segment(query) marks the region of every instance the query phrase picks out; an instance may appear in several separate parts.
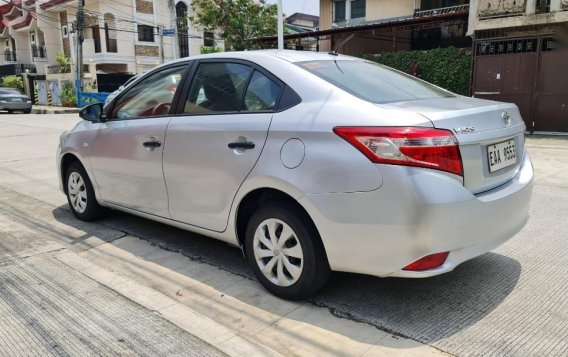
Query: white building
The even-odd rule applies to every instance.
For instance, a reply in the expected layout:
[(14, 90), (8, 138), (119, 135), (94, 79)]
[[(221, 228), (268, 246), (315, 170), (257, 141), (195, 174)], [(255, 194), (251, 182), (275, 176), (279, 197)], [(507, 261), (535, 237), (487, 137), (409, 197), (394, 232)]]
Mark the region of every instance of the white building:
[[(208, 34), (191, 27), (186, 15), (190, 9), (190, 2), (178, 0), (175, 4), (173, 0), (85, 0), (84, 10), (85, 14), (84, 26), (83, 63), (89, 65), (91, 73), (142, 73), (163, 62), (167, 62), (176, 58), (199, 54), (201, 45), (217, 45), (222, 47), (222, 43), (216, 43)], [(78, 8), (78, 0), (5, 0), (1, 0), (6, 2), (0, 6), (0, 50), (3, 55), (0, 59), (0, 77), (11, 71), (19, 72), (27, 71), (45, 74), (48, 66), (56, 65), (56, 53), (61, 52), (74, 61), (76, 56), (76, 16)], [(185, 33), (177, 33), (178, 29)]]

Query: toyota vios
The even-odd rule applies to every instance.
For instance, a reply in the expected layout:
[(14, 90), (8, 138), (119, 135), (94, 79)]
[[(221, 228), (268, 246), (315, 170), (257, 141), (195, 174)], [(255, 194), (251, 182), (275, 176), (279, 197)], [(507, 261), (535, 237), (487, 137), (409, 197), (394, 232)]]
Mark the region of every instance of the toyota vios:
[(92, 104), (81, 112), (82, 121), (61, 136), (58, 154), (59, 180), (74, 215), (83, 220), (95, 220), (109, 207), (203, 234), (242, 248), (258, 279), (272, 294), (291, 299), (303, 298), (321, 288), (333, 270), (387, 277), (422, 278), (448, 272), (461, 263), (493, 249), (517, 233), (526, 224), (532, 188), (533, 169), (524, 144), (525, 125), (515, 105), (460, 96), (384, 66), (356, 58), (331, 54), (287, 51), (254, 51), (196, 56), (164, 65), (144, 75), (104, 107)]

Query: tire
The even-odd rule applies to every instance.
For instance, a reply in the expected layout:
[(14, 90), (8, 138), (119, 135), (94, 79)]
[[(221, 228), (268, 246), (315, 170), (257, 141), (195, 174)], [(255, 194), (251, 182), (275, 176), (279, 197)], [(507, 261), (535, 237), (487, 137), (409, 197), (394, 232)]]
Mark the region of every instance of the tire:
[[(266, 289), (278, 297), (291, 300), (303, 299), (311, 295), (324, 286), (328, 279), (331, 271), (326, 257), (324, 248), (317, 230), (309, 217), (294, 205), (287, 202), (274, 202), (262, 206), (252, 215), (247, 226), (245, 248), (247, 259), (257, 278)], [(273, 248), (272, 236), (277, 243), (285, 245)], [(291, 238), (281, 242), (278, 241), (284, 238), (283, 234)], [(265, 274), (261, 268), (265, 268)]]
[(69, 206), (73, 214), (79, 219), (85, 221), (93, 221), (103, 216), (105, 209), (97, 203), (93, 187), (89, 178), (84, 168), (79, 162), (75, 161), (70, 164), (66, 171), (64, 185)]
[(13, 110), (7, 110), (8, 113), (11, 114), (13, 113)]
[(27, 109), (23, 111), (23, 113), (28, 114), (30, 114), (32, 111), (32, 109)]

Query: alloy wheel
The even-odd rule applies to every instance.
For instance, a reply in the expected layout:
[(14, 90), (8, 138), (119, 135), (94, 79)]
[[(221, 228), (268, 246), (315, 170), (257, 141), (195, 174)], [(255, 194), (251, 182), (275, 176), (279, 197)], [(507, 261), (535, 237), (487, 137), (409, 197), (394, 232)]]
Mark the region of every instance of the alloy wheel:
[(81, 175), (77, 172), (72, 172), (69, 176), (68, 181), (68, 185), (67, 189), (71, 205), (76, 212), (80, 214), (86, 211), (87, 205), (87, 192), (85, 183)]
[(302, 273), (304, 260), (302, 247), (295, 233), (289, 225), (282, 221), (277, 219), (272, 218), (264, 221), (257, 227), (253, 240), (255, 260), (264, 276), (275, 285), (282, 287), (290, 286), (297, 282), (300, 278)]

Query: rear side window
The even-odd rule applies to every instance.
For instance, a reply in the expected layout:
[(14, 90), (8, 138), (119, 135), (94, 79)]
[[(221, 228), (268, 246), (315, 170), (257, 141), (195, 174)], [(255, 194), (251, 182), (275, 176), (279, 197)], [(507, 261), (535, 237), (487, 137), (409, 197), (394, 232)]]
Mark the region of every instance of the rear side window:
[(190, 88), (188, 99), (185, 106), (184, 113), (232, 112), (241, 110), (242, 101), (249, 78), (253, 70), (250, 66), (234, 63), (216, 63), (203, 63), (199, 65)]
[(425, 82), (419, 80), (409, 75), (404, 74), (388, 67), (367, 61), (359, 61), (325, 60), (323, 61), (316, 61), (298, 62), (299, 66), (340, 88), (362, 99), (375, 103), (385, 103), (437, 98), (454, 97), (451, 92), (445, 91)]
[(19, 89), (13, 88), (2, 88), (4, 89), (0, 89), (0, 94), (11, 95), (22, 94), (22, 93)]
[(270, 110), (274, 109), (280, 96), (281, 89), (279, 85), (258, 71), (255, 71), (252, 77), (246, 92), (244, 100), (243, 109), (245, 111), (257, 111)]

